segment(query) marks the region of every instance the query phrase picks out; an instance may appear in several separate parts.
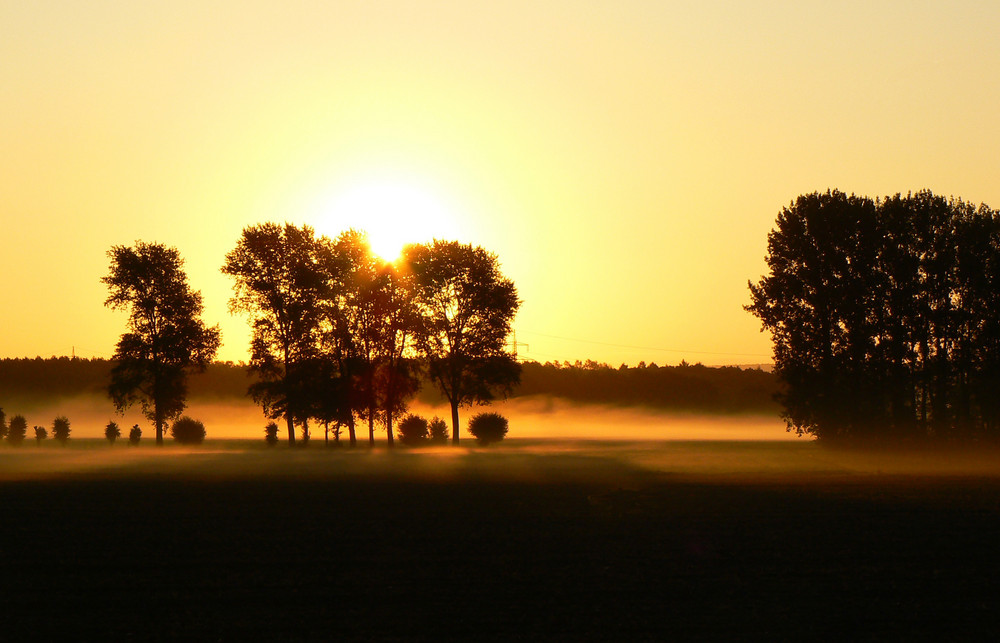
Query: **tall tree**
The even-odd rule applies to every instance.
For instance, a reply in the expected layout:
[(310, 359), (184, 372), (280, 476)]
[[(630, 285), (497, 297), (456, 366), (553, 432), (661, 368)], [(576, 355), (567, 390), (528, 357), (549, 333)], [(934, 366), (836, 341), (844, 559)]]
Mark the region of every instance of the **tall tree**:
[(453, 444), (459, 444), (459, 408), (475, 403), (486, 403), (499, 394), (505, 397), (519, 380), (520, 366), (507, 349), (507, 338), (520, 303), (513, 282), (502, 275), (496, 256), (480, 247), (454, 242), (436, 240), (430, 244), (409, 246), (403, 254), (414, 281), (415, 299), (422, 317), (422, 330), (419, 340), (420, 349), (426, 361), (429, 375), (451, 406)]
[(190, 371), (203, 371), (221, 345), (218, 327), (207, 328), (200, 319), (203, 309), (201, 294), (190, 289), (178, 250), (159, 244), (138, 241), (134, 247), (114, 246), (108, 253), (111, 263), (108, 275), (102, 279), (111, 292), (104, 304), (114, 309), (129, 309), (128, 331), (119, 339), (113, 359), (117, 363), (112, 370), (109, 393), (120, 413), (136, 402), (141, 403), (145, 415), (155, 424), (157, 445), (163, 445), (163, 429), (166, 422), (178, 416), (185, 409), (186, 377)]
[(307, 368), (316, 354), (324, 302), (330, 299), (329, 284), (320, 265), (319, 256), (321, 246), (310, 227), (265, 223), (245, 228), (235, 248), (227, 256), (221, 271), (234, 279), (234, 295), (230, 301), (230, 312), (247, 314), (253, 330), (251, 344), (251, 368), (261, 379), (251, 387), (251, 393), (271, 418), (285, 417), (289, 444), (295, 444), (295, 422), (305, 423), (310, 413)]
[(394, 447), (393, 418), (405, 411), (407, 400), (415, 394), (419, 387), (416, 362), (411, 354), (422, 326), (414, 297), (414, 281), (406, 266), (399, 266), (386, 262), (379, 267), (380, 287), (377, 293), (377, 311), (381, 319), (381, 335), (378, 345), (378, 353), (375, 374), (375, 392), (386, 428), (388, 445)]
[(750, 285), (752, 303), (747, 307), (773, 336), (776, 371), (785, 384), (782, 398), (788, 429), (825, 438), (976, 434), (994, 430), (1000, 408), (992, 392), (1000, 379), (1000, 326), (995, 312), (1000, 301), (1000, 216), (985, 206), (976, 207), (924, 191), (877, 201), (834, 191), (801, 196), (781, 212), (768, 240), (769, 275)]

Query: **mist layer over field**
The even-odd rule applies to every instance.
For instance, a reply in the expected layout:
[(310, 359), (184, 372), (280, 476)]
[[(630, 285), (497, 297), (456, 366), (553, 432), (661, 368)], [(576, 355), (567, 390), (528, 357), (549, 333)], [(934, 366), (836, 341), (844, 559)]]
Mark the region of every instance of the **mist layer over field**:
[[(612, 407), (597, 405), (574, 405), (554, 398), (520, 398), (486, 407), (462, 408), (460, 413), (463, 435), (470, 417), (484, 410), (498, 411), (509, 418), (511, 438), (617, 439), (628, 440), (797, 440), (796, 436), (785, 431), (784, 423), (776, 416), (750, 415), (705, 415), (670, 413), (639, 408)], [(118, 423), (125, 437), (133, 424), (140, 424), (144, 438), (154, 437), (154, 428), (135, 407), (123, 416), (117, 415), (108, 399), (88, 396), (21, 408), (8, 402), (4, 408), (8, 416), (21, 413), (28, 420), (28, 439), (34, 435), (30, 427), (37, 425), (50, 427), (56, 415), (66, 415), (71, 423), (71, 438), (103, 438), (105, 425), (112, 420)], [(184, 413), (204, 422), (209, 439), (263, 439), (263, 429), (267, 421), (260, 408), (249, 400), (221, 401), (193, 399)], [(445, 418), (450, 426), (450, 410), (445, 406), (430, 406), (415, 402), (409, 411), (430, 418), (435, 415)], [(323, 439), (323, 425), (312, 425), (311, 430), (313, 439)], [(376, 438), (385, 441), (385, 429), (376, 426)], [(358, 427), (360, 436), (367, 438), (367, 425)]]

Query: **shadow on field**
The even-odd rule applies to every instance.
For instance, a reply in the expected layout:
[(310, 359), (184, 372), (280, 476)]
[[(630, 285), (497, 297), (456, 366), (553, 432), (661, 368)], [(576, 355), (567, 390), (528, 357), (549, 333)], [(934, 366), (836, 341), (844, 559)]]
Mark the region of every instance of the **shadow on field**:
[[(575, 640), (658, 640), (665, 638), (808, 638), (849, 635), (852, 639), (933, 637), (975, 632), (991, 621), (1000, 601), (989, 571), (999, 562), (995, 544), (1000, 528), (1000, 484), (995, 477), (857, 474), (835, 462), (817, 474), (775, 475), (766, 461), (739, 477), (634, 465), (633, 444), (560, 452), (559, 445), (528, 443), (505, 450), (443, 449), (439, 452), (338, 452), (213, 445), (204, 450), (122, 448), (123, 461), (85, 444), (30, 457), (81, 459), (57, 472), (40, 468), (11, 475), (9, 465), (30, 455), (0, 455), (7, 479), (0, 487), (4, 635), (12, 639), (191, 639), (508, 640), (516, 638)], [(748, 459), (767, 454), (747, 446)]]

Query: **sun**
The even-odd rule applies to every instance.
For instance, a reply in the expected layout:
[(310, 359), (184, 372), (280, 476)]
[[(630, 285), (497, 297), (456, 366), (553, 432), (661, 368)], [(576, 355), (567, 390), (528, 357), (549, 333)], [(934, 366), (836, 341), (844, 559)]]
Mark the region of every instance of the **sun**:
[(315, 219), (317, 232), (334, 237), (350, 227), (367, 232), (372, 251), (384, 259), (392, 261), (398, 257), (405, 245), (438, 239), (456, 239), (459, 235), (459, 218), (446, 199), (431, 187), (410, 179), (395, 177), (378, 177), (359, 180), (337, 186), (322, 198)]

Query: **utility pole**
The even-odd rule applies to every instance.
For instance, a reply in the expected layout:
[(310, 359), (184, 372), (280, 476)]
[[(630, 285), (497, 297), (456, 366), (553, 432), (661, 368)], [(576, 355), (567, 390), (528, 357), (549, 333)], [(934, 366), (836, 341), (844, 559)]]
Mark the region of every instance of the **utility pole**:
[(526, 352), (529, 350), (529, 345), (526, 343), (521, 343), (517, 342), (516, 337), (516, 330), (512, 330), (512, 339), (509, 345), (511, 347), (513, 356), (516, 361), (518, 354), (518, 346), (523, 346)]

